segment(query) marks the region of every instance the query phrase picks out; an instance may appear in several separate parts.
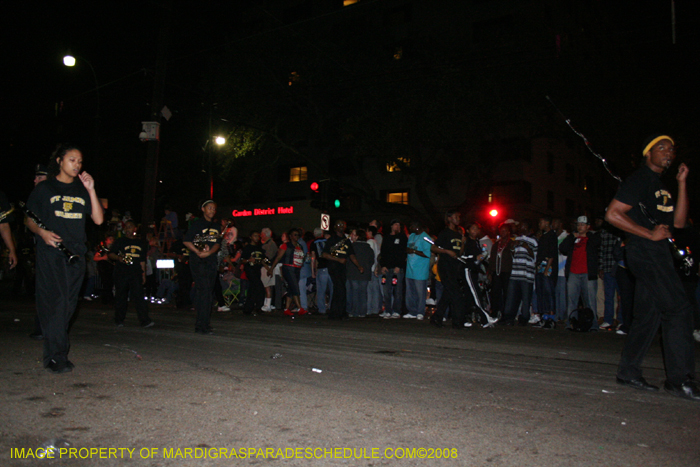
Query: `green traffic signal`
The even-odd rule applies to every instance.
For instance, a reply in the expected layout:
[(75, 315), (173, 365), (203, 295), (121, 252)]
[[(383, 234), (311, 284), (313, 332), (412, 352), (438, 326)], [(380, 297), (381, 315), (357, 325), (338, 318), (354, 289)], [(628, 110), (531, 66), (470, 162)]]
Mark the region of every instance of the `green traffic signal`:
[(339, 199), (335, 199), (334, 204), (335, 208), (339, 208), (341, 204)]

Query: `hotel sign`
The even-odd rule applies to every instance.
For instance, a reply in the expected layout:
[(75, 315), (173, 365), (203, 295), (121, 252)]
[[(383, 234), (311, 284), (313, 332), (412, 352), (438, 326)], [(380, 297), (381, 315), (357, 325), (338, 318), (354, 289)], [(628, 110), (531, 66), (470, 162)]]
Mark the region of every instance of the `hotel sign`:
[(285, 207), (281, 206), (276, 207), (278, 208), (270, 208), (260, 209), (256, 208), (252, 210), (232, 210), (232, 217), (243, 217), (266, 216), (288, 214), (294, 214), (294, 206)]

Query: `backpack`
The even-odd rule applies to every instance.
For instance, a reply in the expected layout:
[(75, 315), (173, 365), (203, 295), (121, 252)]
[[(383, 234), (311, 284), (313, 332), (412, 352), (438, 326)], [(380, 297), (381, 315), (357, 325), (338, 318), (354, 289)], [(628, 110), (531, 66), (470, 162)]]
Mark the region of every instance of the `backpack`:
[(593, 321), (595, 318), (593, 311), (589, 308), (579, 308), (572, 311), (569, 317), (569, 319), (571, 326), (571, 330), (578, 332), (586, 332), (590, 331), (593, 325)]

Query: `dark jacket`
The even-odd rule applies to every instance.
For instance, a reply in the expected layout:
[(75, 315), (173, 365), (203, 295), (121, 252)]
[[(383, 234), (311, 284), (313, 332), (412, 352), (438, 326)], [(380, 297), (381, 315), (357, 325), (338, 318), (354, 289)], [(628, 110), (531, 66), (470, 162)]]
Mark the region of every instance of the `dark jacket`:
[[(597, 280), (598, 274), (598, 257), (600, 244), (601, 242), (599, 233), (594, 233), (588, 232), (587, 235), (588, 241), (586, 245), (586, 249), (588, 276), (588, 280)], [(568, 279), (570, 271), (574, 247), (575, 238), (574, 234), (571, 234), (565, 238), (559, 247), (559, 250), (562, 254), (567, 256), (565, 274)]]

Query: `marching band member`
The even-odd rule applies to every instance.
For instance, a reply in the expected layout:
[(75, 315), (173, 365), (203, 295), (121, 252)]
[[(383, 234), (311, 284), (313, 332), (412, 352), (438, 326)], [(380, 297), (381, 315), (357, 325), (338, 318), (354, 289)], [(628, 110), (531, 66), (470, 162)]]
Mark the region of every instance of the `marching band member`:
[(208, 199), (201, 204), (202, 217), (193, 221), (184, 238), (183, 244), (190, 250), (189, 261), (196, 292), (195, 303), (196, 315), (195, 332), (203, 334), (214, 334), (210, 324), (211, 311), (213, 304), (213, 293), (215, 282), (218, 278), (217, 261), (217, 253), (221, 246), (220, 224), (214, 221), (217, 205), (215, 201)]
[(148, 249), (146, 242), (136, 236), (136, 223), (132, 220), (126, 220), (124, 227), (125, 236), (116, 240), (108, 253), (109, 259), (115, 261), (114, 280), (116, 292), (115, 297), (115, 322), (118, 327), (122, 327), (127, 312), (129, 295), (136, 308), (140, 324), (144, 327), (152, 327), (154, 323), (149, 317), (147, 304), (144, 298), (144, 285), (146, 281), (146, 257)]
[[(63, 144), (58, 147), (49, 164), (49, 178), (35, 187), (28, 200), (27, 208), (37, 216), (47, 228), (41, 228), (29, 217), (26, 222), (27, 226), (37, 237), (36, 284), (36, 305), (44, 336), (43, 366), (56, 374), (72, 371), (74, 364), (67, 359), (70, 346), (68, 334), (69, 322), (76, 308), (79, 293), (85, 272), (86, 235), (85, 224), (88, 215), (98, 226), (104, 222), (104, 214), (95, 190), (95, 182), (87, 172), (81, 172), (83, 157), (81, 152), (75, 145)], [(70, 265), (63, 251), (58, 248), (60, 242), (78, 258)]]

